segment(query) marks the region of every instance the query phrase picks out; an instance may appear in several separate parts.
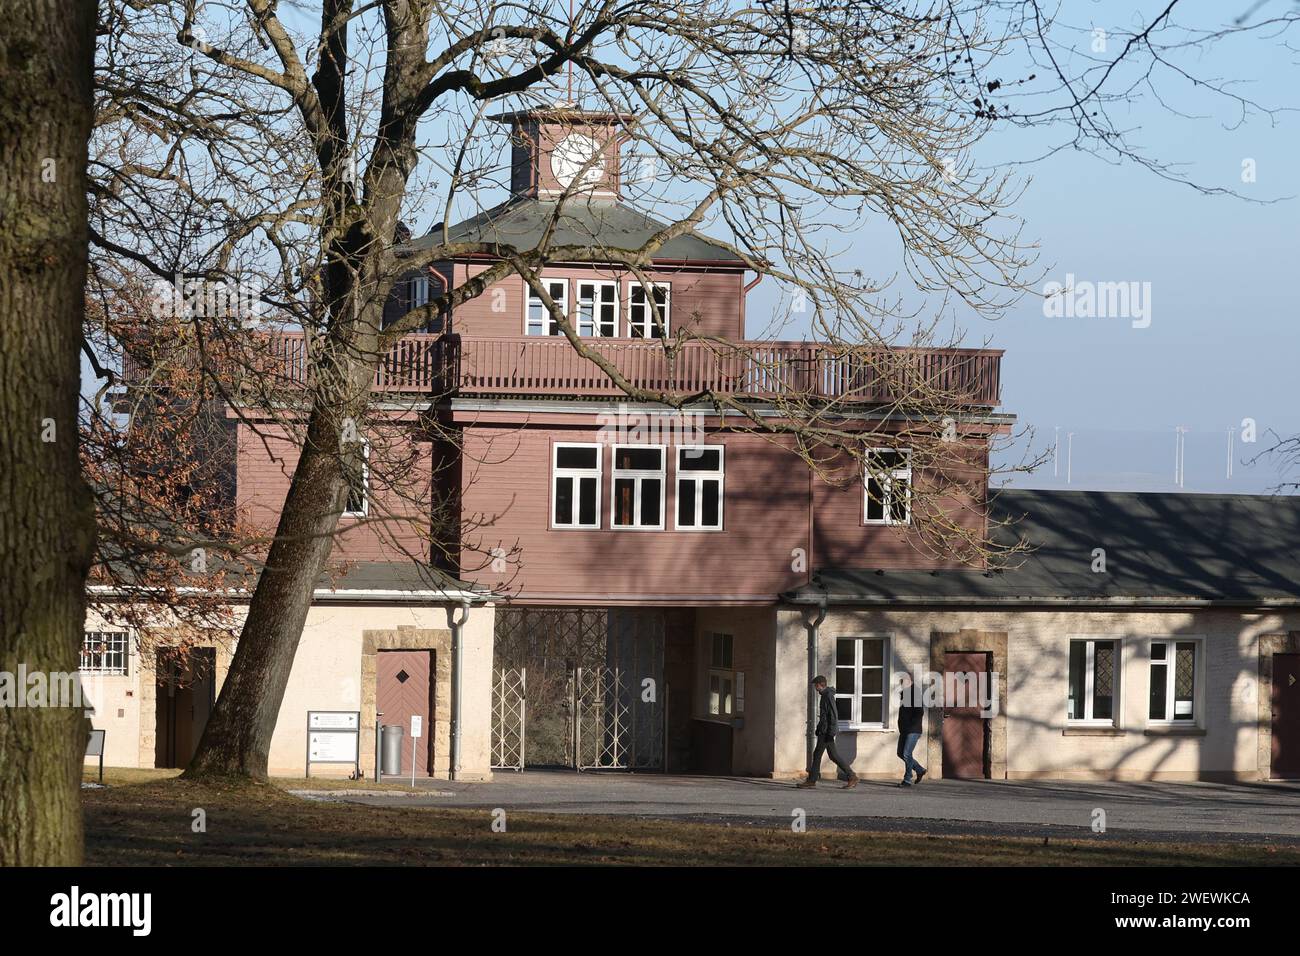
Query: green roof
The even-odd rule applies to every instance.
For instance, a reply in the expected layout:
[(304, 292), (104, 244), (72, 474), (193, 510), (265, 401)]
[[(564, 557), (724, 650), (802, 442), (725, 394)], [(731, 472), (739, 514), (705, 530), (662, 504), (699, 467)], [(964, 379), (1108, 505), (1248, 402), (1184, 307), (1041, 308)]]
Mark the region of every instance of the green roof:
[[(609, 201), (571, 199), (566, 202), (551, 240), (553, 245), (593, 245), (614, 250), (635, 251), (666, 225), (625, 204)], [(557, 202), (517, 198), (449, 227), (447, 238), (452, 242), (472, 242), (509, 245), (521, 251), (529, 251), (537, 246), (556, 211)], [(723, 262), (743, 267), (743, 259), (708, 237), (692, 232), (667, 241), (652, 258), (659, 260), (684, 260), (714, 263)], [(425, 236), (408, 243), (405, 248), (414, 251), (433, 248), (443, 242), (442, 224), (437, 224)]]

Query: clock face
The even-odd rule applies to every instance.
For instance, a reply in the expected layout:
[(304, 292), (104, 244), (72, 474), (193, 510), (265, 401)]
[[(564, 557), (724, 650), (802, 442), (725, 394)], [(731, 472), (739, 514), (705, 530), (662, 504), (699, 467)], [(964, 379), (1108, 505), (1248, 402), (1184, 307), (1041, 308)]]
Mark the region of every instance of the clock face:
[(573, 133), (556, 145), (552, 152), (550, 161), (552, 172), (561, 188), (568, 188), (574, 179), (593, 156), (597, 158), (585, 170), (578, 185), (586, 186), (600, 182), (604, 175), (605, 167), (605, 158), (599, 143), (586, 135)]

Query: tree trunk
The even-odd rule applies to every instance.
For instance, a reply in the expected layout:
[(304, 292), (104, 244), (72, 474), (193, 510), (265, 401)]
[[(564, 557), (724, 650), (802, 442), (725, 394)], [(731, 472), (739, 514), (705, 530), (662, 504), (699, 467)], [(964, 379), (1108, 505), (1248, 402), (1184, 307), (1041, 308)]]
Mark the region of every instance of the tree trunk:
[(260, 575), (227, 677), (194, 756), (183, 776), (188, 779), (211, 777), (239, 777), (266, 780), (270, 744), (298, 644), (311, 604), (316, 582), (326, 566), (338, 520), (347, 496), (340, 457), (329, 449), (337, 447), (339, 431), (332, 414), (317, 409), (312, 417), (264, 570)]
[(88, 724), (77, 701), (41, 699), (17, 683), (20, 666), (32, 675), (76, 674), (84, 627), (85, 583), (93, 549), (94, 515), (91, 496), (81, 477), (78, 450), (79, 355), (88, 245), (86, 189), (87, 146), (92, 122), (92, 81), (96, 4), (61, 0), (14, 0), (6, 6), (0, 33), (0, 292), (0, 526), (0, 673), (0, 681), (9, 680), (10, 699), (0, 685), (0, 865), (79, 865), (83, 850), (80, 781)]

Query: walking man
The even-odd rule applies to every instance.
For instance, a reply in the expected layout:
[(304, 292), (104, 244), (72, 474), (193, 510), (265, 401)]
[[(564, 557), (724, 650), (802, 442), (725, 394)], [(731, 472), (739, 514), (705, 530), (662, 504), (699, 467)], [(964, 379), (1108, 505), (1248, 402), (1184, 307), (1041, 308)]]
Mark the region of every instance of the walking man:
[(898, 717), (899, 740), (897, 754), (904, 764), (905, 772), (899, 787), (912, 787), (912, 775), (915, 770), (915, 783), (919, 784), (927, 771), (913, 756), (913, 752), (923, 733), (924, 709), (919, 690), (915, 689), (911, 675), (902, 672), (900, 702)]
[(820, 769), (823, 753), (829, 756), (833, 763), (849, 778), (843, 789), (853, 789), (860, 780), (848, 764), (838, 755), (834, 741), (838, 726), (838, 716), (836, 708), (833, 689), (828, 687), (826, 677), (818, 675), (811, 683), (819, 695), (818, 719), (815, 730), (816, 743), (806, 779), (797, 785), (800, 788), (814, 788), (820, 776)]

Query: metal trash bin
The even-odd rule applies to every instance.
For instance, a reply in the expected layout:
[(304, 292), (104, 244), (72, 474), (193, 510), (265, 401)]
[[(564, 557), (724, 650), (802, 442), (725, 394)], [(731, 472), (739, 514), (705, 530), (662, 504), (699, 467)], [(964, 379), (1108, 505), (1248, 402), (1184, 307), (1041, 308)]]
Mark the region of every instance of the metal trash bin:
[(382, 753), (381, 770), (383, 775), (400, 775), (402, 759), (401, 754), (404, 735), (404, 727), (400, 724), (383, 725), (382, 732)]

